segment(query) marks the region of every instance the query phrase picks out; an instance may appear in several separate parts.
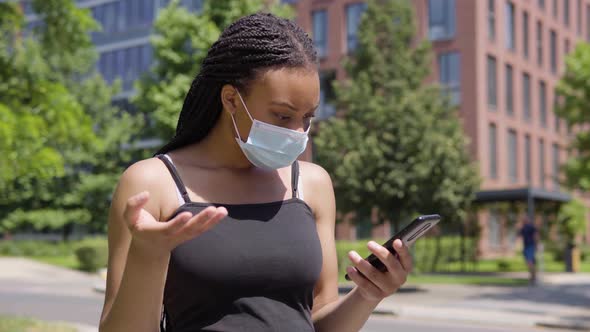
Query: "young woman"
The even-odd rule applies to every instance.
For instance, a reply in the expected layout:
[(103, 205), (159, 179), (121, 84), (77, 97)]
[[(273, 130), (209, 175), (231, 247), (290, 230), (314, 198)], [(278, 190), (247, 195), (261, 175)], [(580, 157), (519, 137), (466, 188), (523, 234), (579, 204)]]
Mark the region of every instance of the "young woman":
[(310, 39), (303, 30), (291, 21), (268, 14), (254, 14), (240, 19), (227, 28), (212, 46), (186, 96), (174, 138), (152, 158), (136, 162), (123, 173), (114, 194), (108, 223), (109, 255), (106, 295), (99, 331), (158, 331), (162, 319), (167, 331), (358, 331), (381, 300), (395, 292), (405, 281), (412, 264), (407, 248), (398, 240), (395, 244), (399, 259), (374, 241), (367, 245), (387, 266), (388, 272), (379, 272), (354, 252), (348, 253), (352, 264), (347, 271), (357, 287), (339, 299), (337, 286), (338, 274), (334, 235), (335, 203), (330, 177), (322, 168), (311, 163), (295, 161), (307, 146), (308, 134), (319, 99), (319, 83), (316, 52)]

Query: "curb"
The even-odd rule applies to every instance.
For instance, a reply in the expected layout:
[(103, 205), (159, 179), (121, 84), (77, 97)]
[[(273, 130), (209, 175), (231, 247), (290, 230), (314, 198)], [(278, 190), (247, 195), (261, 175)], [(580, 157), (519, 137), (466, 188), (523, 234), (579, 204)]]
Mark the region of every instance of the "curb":
[(538, 322), (537, 321), (536, 326), (545, 328), (560, 329), (564, 329), (576, 331), (590, 331), (590, 324), (586, 323), (578, 322), (571, 322), (563, 321), (561, 322)]

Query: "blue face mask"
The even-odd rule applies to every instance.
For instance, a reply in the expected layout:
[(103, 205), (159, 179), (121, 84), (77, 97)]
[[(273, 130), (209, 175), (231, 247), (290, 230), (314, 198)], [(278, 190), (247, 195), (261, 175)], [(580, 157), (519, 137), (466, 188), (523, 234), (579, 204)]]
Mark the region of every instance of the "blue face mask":
[(257, 167), (265, 169), (277, 169), (290, 166), (305, 149), (307, 144), (310, 125), (304, 133), (273, 125), (253, 119), (244, 102), (239, 92), (237, 93), (248, 115), (252, 121), (252, 125), (246, 142), (242, 141), (234, 118), (232, 113), (232, 121), (238, 136), (236, 140), (244, 154), (251, 163)]

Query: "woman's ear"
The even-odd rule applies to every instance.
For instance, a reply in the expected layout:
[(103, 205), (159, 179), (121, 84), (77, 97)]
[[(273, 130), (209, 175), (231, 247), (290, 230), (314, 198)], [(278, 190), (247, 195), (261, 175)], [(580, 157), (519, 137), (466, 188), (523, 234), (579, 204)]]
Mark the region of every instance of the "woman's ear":
[(238, 107), (240, 103), (236, 88), (231, 85), (227, 84), (222, 87), (220, 96), (221, 100), (224, 110), (228, 111), (230, 114), (235, 115), (237, 111)]

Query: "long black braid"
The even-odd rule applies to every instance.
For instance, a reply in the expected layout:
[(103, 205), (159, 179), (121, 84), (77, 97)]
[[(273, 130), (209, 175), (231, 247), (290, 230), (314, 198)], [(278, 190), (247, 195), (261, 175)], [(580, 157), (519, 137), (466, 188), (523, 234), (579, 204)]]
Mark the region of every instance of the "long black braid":
[(211, 46), (201, 66), (200, 71), (192, 83), (184, 101), (177, 125), (175, 136), (164, 146), (156, 154), (164, 153), (199, 141), (206, 137), (219, 118), (222, 108), (220, 93), (222, 87), (226, 84), (230, 84), (238, 88), (247, 90), (248, 83), (255, 79), (257, 74), (269, 69), (284, 68), (309, 67), (314, 68), (317, 64), (317, 55), (312, 41), (303, 29), (290, 20), (278, 17), (268, 13), (258, 13), (241, 18), (226, 28), (216, 42)]

